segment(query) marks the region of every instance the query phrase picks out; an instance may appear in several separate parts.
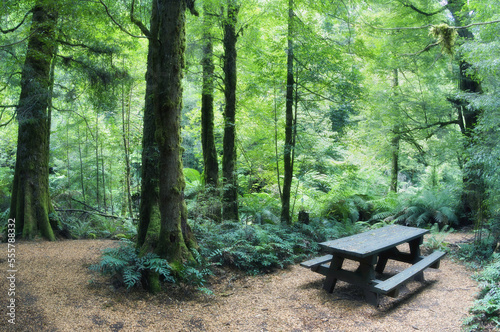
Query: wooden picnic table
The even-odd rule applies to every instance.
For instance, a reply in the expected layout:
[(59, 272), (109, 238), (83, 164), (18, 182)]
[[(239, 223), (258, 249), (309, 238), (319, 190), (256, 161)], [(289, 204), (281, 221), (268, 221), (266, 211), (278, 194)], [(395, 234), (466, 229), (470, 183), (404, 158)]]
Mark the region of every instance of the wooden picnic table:
[[(329, 254), (300, 263), (301, 265), (326, 276), (323, 287), (327, 291), (332, 293), (338, 279), (359, 286), (364, 289), (366, 298), (371, 304), (378, 305), (380, 295), (386, 295), (394, 297), (398, 297), (400, 285), (411, 279), (423, 281), (423, 270), (429, 267), (438, 268), (440, 260), (446, 253), (437, 251), (426, 257), (421, 256), (420, 247), (423, 241), (423, 236), (430, 231), (423, 229), (398, 225), (391, 225), (351, 236), (320, 243), (321, 249)], [(403, 271), (386, 280), (377, 280), (377, 273), (382, 274), (389, 259), (413, 264)], [(343, 264), (346, 259), (359, 262), (359, 267), (354, 271), (344, 269)], [(410, 252), (402, 252), (396, 247), (408, 243)]]

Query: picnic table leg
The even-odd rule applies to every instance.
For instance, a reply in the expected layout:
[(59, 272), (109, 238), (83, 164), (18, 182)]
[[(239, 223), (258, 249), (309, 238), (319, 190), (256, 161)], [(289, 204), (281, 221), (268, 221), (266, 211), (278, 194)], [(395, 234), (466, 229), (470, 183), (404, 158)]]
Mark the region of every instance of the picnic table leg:
[(365, 290), (364, 292), (365, 296), (365, 299), (368, 303), (377, 307), (379, 305), (380, 295), (377, 293), (369, 290)]
[(409, 242), (410, 254), (411, 263), (415, 264), (416, 263), (422, 259), (420, 250), (420, 246), (423, 242), (423, 237), (420, 237)]
[(385, 268), (389, 258), (390, 258), (394, 256), (394, 251), (395, 250), (391, 249), (380, 253), (378, 260), (378, 262), (375, 269), (376, 272), (382, 274)]
[(341, 270), (343, 264), (344, 258), (336, 256), (333, 256), (331, 262), (326, 278), (324, 282), (323, 289), (327, 291), (328, 293), (332, 293), (337, 281), (337, 271)]

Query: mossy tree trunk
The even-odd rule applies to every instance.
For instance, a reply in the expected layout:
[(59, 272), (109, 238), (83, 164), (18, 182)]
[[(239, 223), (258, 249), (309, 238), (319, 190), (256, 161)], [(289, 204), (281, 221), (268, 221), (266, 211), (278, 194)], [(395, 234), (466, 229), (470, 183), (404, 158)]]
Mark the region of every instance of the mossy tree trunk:
[(293, 166), (294, 132), (294, 114), (293, 110), (294, 100), (294, 87), (295, 83), (294, 74), (294, 56), (293, 33), (293, 23), (294, 19), (293, 4), (293, 0), (289, 0), (288, 9), (288, 28), (287, 37), (288, 41), (287, 58), (287, 69), (286, 92), (285, 128), (284, 162), (284, 175), (283, 190), (281, 198), (282, 202), (281, 217), (281, 221), (288, 224), (291, 224), (290, 207), (291, 188), (293, 176)]
[(11, 201), (10, 217), (16, 219), (16, 232), (21, 233), (23, 238), (30, 239), (40, 235), (49, 240), (55, 240), (54, 230), (59, 226), (49, 215), (53, 210), (50, 200), (49, 189), (49, 164), (50, 108), (53, 81), (51, 77), (51, 65), (54, 60), (57, 47), (56, 42), (56, 25), (58, 15), (55, 2), (38, 1), (32, 11), (32, 23), (25, 61), (22, 72), (20, 97), (17, 109), (18, 131), (18, 140), (16, 162)]
[(154, 102), (156, 129), (155, 134), (159, 152), (159, 193), (161, 222), (158, 243), (156, 250), (160, 257), (164, 257), (171, 261), (179, 262), (192, 258), (187, 241), (183, 235), (187, 233), (187, 210), (184, 198), (185, 181), (183, 172), (181, 138), (182, 83), (184, 64), (185, 40), (185, 15), (186, 5), (185, 0), (158, 0), (159, 21), (158, 34), (159, 44), (157, 62), (154, 63), (153, 82), (155, 98), (153, 98)]
[[(461, 212), (460, 223), (463, 225), (470, 225), (475, 221), (480, 223), (482, 218), (481, 214), (483, 201), (486, 198), (484, 182), (482, 178), (482, 163), (468, 160), (465, 164), (463, 171), (463, 189), (461, 201)], [(472, 142), (472, 135), (482, 110), (473, 107), (466, 99), (453, 100), (458, 112), (458, 120), (462, 133), (465, 138), (465, 148), (470, 149)], [(481, 83), (473, 78), (469, 72), (470, 64), (460, 59), (459, 62), (459, 88), (462, 92), (479, 94), (482, 93)], [(455, 25), (460, 26), (464, 25), (462, 10), (466, 6), (467, 2), (463, 0), (449, 0), (448, 7), (454, 19)], [(459, 29), (458, 32), (460, 37), (467, 39), (473, 39), (473, 34), (467, 29)]]
[(235, 141), (236, 139), (236, 123), (235, 119), (236, 109), (236, 102), (237, 70), (236, 63), (237, 55), (236, 46), (237, 38), (236, 29), (237, 17), (239, 8), (235, 0), (227, 0), (227, 15), (224, 22), (224, 63), (223, 68), (224, 72), (225, 98), (226, 103), (224, 113), (223, 161), (222, 159), (223, 179), (222, 216), (224, 220), (239, 221), (238, 206), (238, 187), (236, 169), (236, 162), (237, 158)]
[[(142, 192), (137, 246), (141, 249), (142, 253), (153, 251), (173, 264), (181, 264), (187, 260), (194, 260), (189, 248), (196, 247), (196, 242), (187, 221), (187, 210), (184, 198), (185, 181), (183, 173), (180, 124), (182, 105), (182, 82), (184, 63), (185, 39), (185, 14), (186, 4), (185, 0), (161, 0), (153, 2), (151, 25), (149, 33), (148, 67), (146, 78), (146, 104), (144, 120)], [(152, 274), (147, 277), (149, 290), (155, 292), (159, 290), (158, 275)]]
[(203, 69), (202, 95), (201, 118), (201, 138), (203, 154), (204, 172), (204, 181), (208, 202), (211, 207), (208, 216), (219, 222), (221, 218), (221, 209), (220, 204), (214, 203), (219, 201), (218, 187), (219, 185), (218, 175), (219, 171), (215, 142), (214, 129), (214, 74), (213, 47), (212, 36), (210, 30), (211, 21), (208, 13), (209, 9), (207, 5), (204, 6), (204, 24), (202, 69)]
[[(155, 135), (156, 127), (155, 123), (154, 96), (153, 65), (157, 62), (158, 52), (158, 41), (150, 37), (148, 48), (148, 55), (146, 77), (146, 82), (145, 105), (143, 120), (142, 155), (141, 178), (141, 197), (139, 211), (139, 220), (137, 240), (137, 249), (142, 248), (148, 236), (148, 246), (157, 243), (160, 223), (158, 181), (159, 181), (159, 172), (158, 168), (159, 156), (156, 144)], [(150, 32), (151, 36), (157, 36), (158, 24), (158, 12), (155, 8), (155, 2), (153, 2), (153, 7), (150, 26)], [(145, 251), (150, 251), (154, 248), (145, 248)]]

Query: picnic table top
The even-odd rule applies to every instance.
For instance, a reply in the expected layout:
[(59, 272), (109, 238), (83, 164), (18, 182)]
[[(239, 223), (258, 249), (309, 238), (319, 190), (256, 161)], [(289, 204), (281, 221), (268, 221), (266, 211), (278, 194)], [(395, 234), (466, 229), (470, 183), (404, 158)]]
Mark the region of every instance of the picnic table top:
[(428, 230), (412, 227), (397, 225), (391, 225), (372, 230), (362, 233), (334, 240), (319, 243), (323, 250), (333, 254), (338, 253), (342, 253), (350, 256), (362, 258), (373, 255), (388, 249), (395, 247), (400, 244), (405, 243), (418, 238), (429, 232)]

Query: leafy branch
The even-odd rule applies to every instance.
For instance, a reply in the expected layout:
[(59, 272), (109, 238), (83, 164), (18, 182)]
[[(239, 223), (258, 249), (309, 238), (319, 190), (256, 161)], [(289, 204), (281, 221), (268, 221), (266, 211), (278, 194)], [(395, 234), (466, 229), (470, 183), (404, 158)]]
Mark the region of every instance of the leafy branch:
[(146, 36), (141, 36), (135, 35), (131, 33), (126, 29), (118, 22), (115, 19), (111, 14), (107, 5), (101, 0), (98, 1), (104, 6), (104, 7), (107, 14), (116, 26), (117, 25), (120, 29), (120, 30), (132, 37), (135, 38), (149, 38)]
[(22, 25), (25, 21), (28, 15), (32, 13), (32, 10), (29, 10), (25, 15), (22, 20), (18, 25), (13, 28), (4, 30), (0, 27), (0, 32), (2, 32), (4, 34), (10, 33), (16, 31), (19, 27), (23, 26)]

